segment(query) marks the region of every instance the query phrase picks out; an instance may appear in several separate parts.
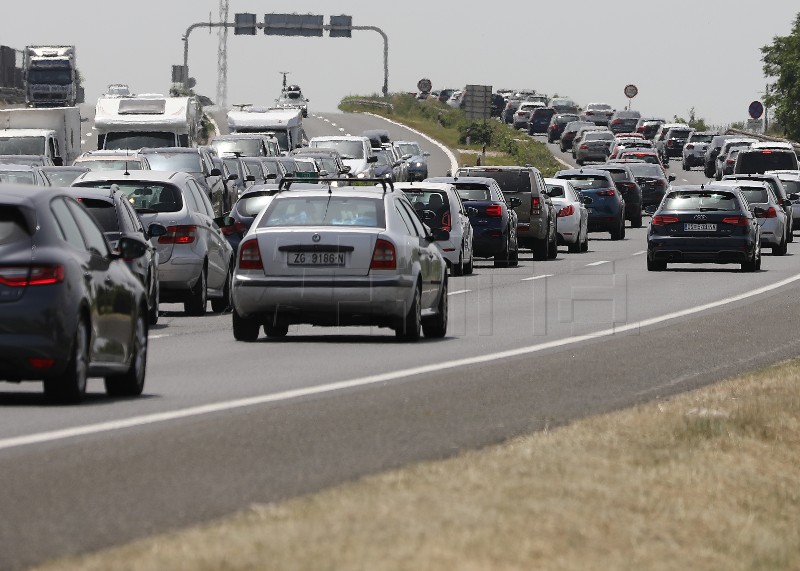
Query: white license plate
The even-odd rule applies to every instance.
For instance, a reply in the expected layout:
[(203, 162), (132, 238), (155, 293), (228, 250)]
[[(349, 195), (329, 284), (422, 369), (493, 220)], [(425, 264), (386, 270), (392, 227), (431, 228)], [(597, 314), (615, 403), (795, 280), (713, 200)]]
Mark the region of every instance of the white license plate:
[(341, 252), (288, 252), (288, 265), (317, 266), (344, 266), (345, 262), (345, 253)]
[(715, 232), (717, 229), (717, 224), (703, 224), (689, 223), (685, 223), (684, 228), (685, 231)]

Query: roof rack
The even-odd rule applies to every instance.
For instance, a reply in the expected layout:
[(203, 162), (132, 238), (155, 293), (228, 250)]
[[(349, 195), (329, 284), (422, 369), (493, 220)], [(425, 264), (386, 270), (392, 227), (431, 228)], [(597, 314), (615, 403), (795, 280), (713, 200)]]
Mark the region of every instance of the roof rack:
[(279, 191), (288, 191), (293, 183), (326, 183), (330, 186), (328, 189), (330, 193), (332, 189), (332, 182), (345, 183), (335, 188), (340, 188), (343, 186), (352, 187), (354, 183), (371, 183), (380, 184), (383, 188), (384, 195), (387, 191), (394, 192), (394, 187), (391, 180), (377, 177), (373, 178), (364, 178), (342, 177), (334, 178), (312, 177), (297, 177), (286, 175), (279, 184)]

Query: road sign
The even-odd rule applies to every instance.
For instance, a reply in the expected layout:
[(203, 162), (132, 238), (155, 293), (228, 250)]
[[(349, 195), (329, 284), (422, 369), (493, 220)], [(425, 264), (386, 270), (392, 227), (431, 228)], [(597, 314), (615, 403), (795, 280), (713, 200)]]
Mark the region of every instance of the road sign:
[(638, 93), (638, 89), (635, 85), (631, 84), (629, 84), (625, 86), (624, 91), (625, 96), (629, 98), (635, 98)]
[(760, 119), (763, 114), (764, 110), (763, 104), (757, 100), (750, 103), (748, 110), (750, 116), (754, 119)]
[(236, 13), (234, 23), (234, 35), (256, 35), (257, 28), (256, 15), (249, 13)]
[(265, 14), (264, 27), (265, 35), (293, 36), (316, 37), (323, 37), (323, 15), (303, 14)]
[(425, 93), (429, 93), (432, 88), (432, 84), (430, 79), (425, 78), (418, 80), (417, 87), (419, 91)]
[(466, 85), (463, 103), (463, 107), (466, 117), (471, 120), (488, 120), (490, 117), (491, 104), (492, 86), (476, 85)]
[(330, 16), (330, 24), (329, 37), (351, 37), (352, 25), (352, 16), (346, 15), (342, 15), (338, 16)]

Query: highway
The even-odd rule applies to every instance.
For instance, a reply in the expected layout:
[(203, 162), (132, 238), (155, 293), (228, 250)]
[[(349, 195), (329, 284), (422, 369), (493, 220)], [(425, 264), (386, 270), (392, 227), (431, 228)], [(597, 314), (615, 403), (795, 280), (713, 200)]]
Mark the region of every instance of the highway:
[[(328, 329), (294, 326), (286, 339), (239, 343), (232, 338), (230, 313), (186, 318), (178, 305), (161, 304), (166, 313), (151, 331), (147, 381), (144, 398), (112, 400), (105, 396), (100, 378), (90, 380), (88, 400), (83, 406), (47, 406), (38, 384), (0, 385), (0, 511), (0, 570), (14, 571), (55, 557), (108, 547), (145, 536), (208, 521), (256, 503), (273, 502), (416, 461), (440, 458), (588, 416), (683, 392), (798, 354), (800, 335), (795, 326), (800, 288), (800, 243), (792, 243), (785, 257), (764, 256), (761, 272), (741, 273), (737, 266), (671, 266), (667, 272), (649, 273), (645, 269), (646, 228), (628, 229), (625, 241), (611, 242), (606, 234), (591, 234), (589, 253), (569, 254), (561, 247), (557, 260), (535, 263), (525, 250), (518, 268), (494, 269), (488, 260), (477, 263), (475, 275), (450, 279), (450, 329), (446, 339), (409, 345), (396, 342), (392, 331), (366, 328)], [(306, 125), (307, 136), (343, 133), (359, 134), (367, 128), (389, 128), (393, 139), (416, 139), (431, 156), (430, 176), (445, 175), (451, 160), (439, 147), (402, 128), (372, 116), (310, 112)], [(704, 183), (702, 170), (684, 171), (673, 161), (676, 183)], [(551, 145), (557, 157), (572, 162)]]

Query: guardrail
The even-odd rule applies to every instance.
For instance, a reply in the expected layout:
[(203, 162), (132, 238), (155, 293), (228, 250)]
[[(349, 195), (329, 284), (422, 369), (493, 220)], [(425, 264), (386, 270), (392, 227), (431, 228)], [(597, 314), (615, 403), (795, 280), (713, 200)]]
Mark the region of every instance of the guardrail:
[(24, 90), (16, 88), (0, 87), (0, 99), (8, 101), (17, 103), (21, 103), (25, 101), (25, 97)]
[(346, 103), (367, 107), (378, 108), (385, 109), (391, 113), (393, 110), (393, 106), (391, 103), (387, 103), (379, 101), (366, 99), (352, 99), (345, 102)]
[(767, 135), (752, 133), (754, 132), (731, 128), (726, 131), (726, 134), (736, 135), (738, 136), (755, 138), (761, 141), (778, 142), (787, 142), (793, 145), (795, 152), (800, 153), (800, 144), (786, 139)]

